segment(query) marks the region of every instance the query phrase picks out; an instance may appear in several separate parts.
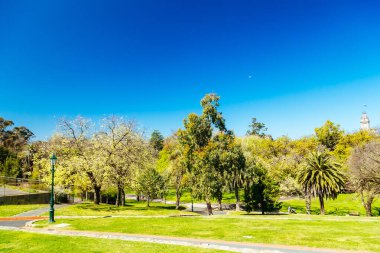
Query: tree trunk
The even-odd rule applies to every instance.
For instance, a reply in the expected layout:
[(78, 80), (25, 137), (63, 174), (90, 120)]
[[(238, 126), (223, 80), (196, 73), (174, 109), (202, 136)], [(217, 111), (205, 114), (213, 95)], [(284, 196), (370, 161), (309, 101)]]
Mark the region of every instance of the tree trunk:
[(116, 206), (120, 206), (121, 200), (121, 192), (119, 187), (118, 186), (117, 192), (116, 203), (115, 204)]
[(364, 207), (366, 212), (366, 216), (372, 216), (372, 204), (374, 197), (370, 194), (372, 193), (368, 193), (368, 196), (366, 201), (365, 198), (363, 191), (360, 192), (361, 196), (362, 203)]
[(125, 193), (124, 189), (121, 189), (121, 202), (122, 206), (125, 206)]
[(236, 205), (236, 209), (234, 210), (239, 211), (240, 211), (240, 203), (239, 188), (237, 187), (235, 187), (235, 191)]
[(100, 191), (101, 187), (99, 186), (94, 186), (95, 195), (94, 196), (94, 204), (95, 204), (99, 205), (100, 203)]
[(311, 214), (310, 209), (311, 211), (311, 196), (307, 191), (305, 195), (306, 212), (309, 216)]
[(372, 207), (371, 208), (372, 204), (368, 199), (367, 202), (365, 206), (366, 214), (366, 216), (370, 217), (371, 215), (372, 217), (372, 209), (371, 211)]
[(222, 211), (223, 209), (222, 203), (222, 199), (220, 198), (218, 198), (219, 210)]
[(181, 197), (180, 192), (178, 186), (176, 189), (176, 209), (178, 210), (180, 206), (180, 199)]
[(220, 212), (221, 211), (223, 210), (222, 203), (222, 199), (223, 195), (221, 187), (218, 191), (217, 198), (218, 203), (219, 207)]
[(325, 215), (324, 200), (322, 195), (319, 195), (320, 209), (320, 213), (321, 215)]
[(150, 198), (151, 197), (147, 196), (147, 207), (151, 206), (149, 205), (150, 203)]
[(207, 201), (206, 203), (208, 214), (208, 215), (212, 215), (213, 214), (212, 209), (212, 207), (210, 201)]

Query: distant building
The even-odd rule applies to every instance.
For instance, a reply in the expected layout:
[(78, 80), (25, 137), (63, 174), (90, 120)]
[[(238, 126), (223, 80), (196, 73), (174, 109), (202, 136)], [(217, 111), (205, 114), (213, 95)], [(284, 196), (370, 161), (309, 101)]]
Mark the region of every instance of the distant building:
[(370, 121), (368, 117), (366, 112), (363, 112), (361, 118), (360, 122), (361, 128), (360, 126), (361, 130), (370, 130)]

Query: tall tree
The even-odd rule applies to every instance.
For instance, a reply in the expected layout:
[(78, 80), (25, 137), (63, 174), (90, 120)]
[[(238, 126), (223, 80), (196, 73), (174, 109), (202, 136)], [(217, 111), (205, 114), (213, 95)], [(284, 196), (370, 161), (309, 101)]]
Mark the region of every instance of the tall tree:
[(252, 122), (249, 126), (249, 130), (247, 131), (247, 135), (255, 135), (260, 137), (264, 137), (267, 136), (265, 132), (267, 131), (267, 128), (265, 124), (261, 122), (258, 122), (256, 118), (252, 118)]
[(135, 123), (131, 121), (127, 121), (119, 117), (111, 116), (103, 119), (102, 130), (101, 132), (94, 136), (94, 138), (99, 144), (98, 149), (102, 151), (105, 158), (105, 162), (109, 170), (108, 172), (111, 183), (115, 185), (117, 189), (117, 198), (116, 205), (125, 205), (125, 189), (127, 185), (132, 186), (131, 181), (135, 176), (135, 169), (140, 168), (144, 168), (146, 164), (150, 162), (152, 153), (143, 137), (143, 133), (139, 131)]
[(176, 209), (180, 209), (180, 200), (182, 196), (184, 190), (188, 184), (188, 174), (186, 162), (187, 162), (184, 151), (183, 152), (182, 147), (179, 143), (177, 133), (165, 140), (164, 148), (160, 153), (158, 163), (160, 167), (164, 166), (165, 167), (160, 169), (169, 177), (169, 181), (175, 189), (176, 193)]
[(349, 172), (351, 183), (353, 187), (360, 195), (362, 203), (366, 211), (366, 216), (372, 216), (372, 205), (377, 195), (380, 194), (380, 143), (375, 141), (368, 144), (364, 146), (359, 146), (355, 148), (350, 158), (349, 163)]
[(199, 116), (194, 113), (189, 114), (187, 119), (184, 120), (184, 130), (179, 130), (178, 133), (179, 141), (184, 151), (186, 158), (186, 166), (194, 180), (189, 180), (193, 182), (192, 189), (196, 196), (201, 197), (206, 201), (207, 209), (209, 214), (212, 214), (211, 201), (212, 197), (215, 196), (215, 191), (220, 189), (221, 172), (216, 169), (222, 167), (216, 166), (214, 162), (210, 157), (212, 148), (216, 145), (212, 141), (213, 130), (217, 130), (220, 132), (228, 133), (222, 113), (218, 111), (219, 101), (220, 97), (215, 94), (207, 94), (201, 101), (201, 105), (203, 109), (202, 114)]
[(138, 182), (139, 191), (147, 198), (147, 205), (149, 208), (150, 202), (150, 201), (159, 196), (161, 192), (164, 187), (164, 181), (162, 177), (157, 171), (157, 170), (151, 167), (147, 167), (149, 168), (144, 169), (140, 175), (139, 175), (137, 180)]
[[(0, 167), (3, 166), (5, 171), (6, 170), (10, 172), (6, 174), (22, 177), (20, 176), (29, 176), (31, 170), (32, 164), (29, 147), (29, 143), (31, 139), (34, 135), (29, 129), (23, 126), (14, 126), (13, 121), (4, 119), (5, 118), (0, 117)], [(9, 166), (13, 168), (12, 170), (8, 170)], [(15, 172), (16, 166), (18, 173)], [(10, 171), (14, 171), (11, 174)]]
[[(99, 148), (100, 144), (93, 139), (95, 132), (93, 128), (94, 126), (91, 121), (82, 117), (78, 117), (73, 120), (61, 119), (59, 126), (60, 133), (65, 139), (61, 146), (52, 146), (56, 153), (63, 149), (68, 149), (72, 151), (65, 157), (67, 167), (75, 166), (75, 172), (79, 174), (84, 174), (88, 177), (95, 194), (94, 201), (95, 205), (100, 203), (100, 196), (102, 185), (106, 178), (106, 171), (107, 167), (105, 161), (105, 157)], [(64, 163), (59, 165), (64, 166)]]
[(267, 171), (265, 167), (259, 162), (255, 161), (250, 161), (246, 171), (244, 183), (244, 199), (246, 206), (247, 212), (251, 212), (255, 210), (261, 210), (262, 214), (268, 211), (272, 211), (277, 210), (281, 208), (281, 203), (278, 202), (279, 196), (279, 185), (269, 176)]
[(21, 151), (34, 135), (29, 129), (23, 126), (16, 127), (10, 128), (14, 125), (13, 121), (7, 120), (3, 119), (5, 118), (0, 117), (0, 146), (2, 146), (11, 150), (11, 151), (16, 153)]
[(226, 158), (227, 162), (226, 176), (227, 184), (229, 188), (233, 192), (235, 196), (236, 204), (235, 210), (240, 212), (240, 195), (239, 191), (243, 186), (244, 182), (244, 178), (246, 171), (246, 160), (242, 150), (241, 146), (234, 141), (230, 145), (228, 153)]
[(157, 130), (154, 130), (151, 135), (150, 142), (151, 146), (158, 152), (159, 152), (163, 149), (164, 145), (164, 138), (162, 134)]
[(298, 175), (298, 181), (301, 186), (306, 194), (310, 194), (315, 197), (318, 197), (320, 205), (320, 210), (322, 215), (325, 215), (324, 200), (330, 198), (335, 199), (338, 195), (343, 189), (345, 184), (345, 178), (343, 174), (340, 169), (340, 165), (332, 161), (330, 156), (325, 152), (316, 151), (312, 153), (306, 158), (306, 162), (304, 167), (300, 171)]

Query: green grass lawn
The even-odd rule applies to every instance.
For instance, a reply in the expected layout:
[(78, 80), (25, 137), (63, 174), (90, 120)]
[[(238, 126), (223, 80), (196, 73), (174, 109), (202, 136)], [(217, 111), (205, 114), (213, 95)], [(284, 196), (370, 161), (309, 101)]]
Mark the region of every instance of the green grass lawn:
[[(326, 214), (333, 215), (347, 215), (351, 213), (360, 213), (361, 216), (365, 216), (365, 210), (361, 202), (360, 197), (356, 194), (340, 194), (337, 199), (333, 200), (329, 200), (325, 201), (325, 210)], [(288, 206), (290, 206), (295, 209), (296, 209), (297, 213), (306, 213), (305, 208), (305, 199), (295, 199), (291, 200), (283, 201), (282, 207), (282, 211), (287, 212)], [(312, 199), (311, 210), (311, 214), (319, 214), (320, 212), (318, 199)], [(373, 205), (373, 215), (378, 216), (380, 215), (380, 200), (376, 200)]]
[[(325, 210), (326, 214), (331, 215), (347, 215), (351, 213), (358, 213), (362, 216), (365, 216), (365, 210), (361, 202), (360, 197), (356, 194), (340, 194), (337, 199), (334, 200), (330, 199), (325, 201)], [(297, 213), (305, 214), (305, 199), (294, 199), (282, 201), (282, 207), (280, 211), (287, 212), (289, 206), (296, 209)], [(222, 202), (226, 204), (230, 204), (235, 203), (235, 197), (233, 193), (224, 193)], [(320, 212), (318, 199), (312, 199), (311, 212), (313, 214), (319, 214)], [(380, 216), (380, 200), (375, 200), (372, 210), (373, 210), (372, 214), (375, 216)], [(189, 192), (185, 192), (181, 198), (181, 202), (190, 203), (191, 201), (191, 196)], [(166, 200), (175, 201), (175, 189), (170, 189)], [(194, 202), (203, 202), (205, 201), (199, 200), (194, 200)], [(242, 201), (244, 196), (241, 196)]]
[(175, 205), (166, 205), (162, 203), (151, 203), (149, 208), (146, 206), (146, 202), (142, 201), (139, 202), (134, 200), (126, 200), (126, 206), (120, 206), (118, 207), (114, 205), (106, 204), (95, 205), (95, 204), (87, 202), (75, 205), (70, 206), (56, 210), (55, 215), (58, 216), (114, 216), (120, 215), (125, 216), (165, 216), (188, 215), (196, 215), (196, 214), (182, 210), (175, 210)]
[[(376, 218), (346, 217), (328, 217), (300, 215), (271, 215), (267, 216), (255, 215), (240, 216), (186, 217), (148, 218), (105, 218), (83, 219), (58, 219), (57, 223), (67, 223), (71, 225), (65, 229), (118, 232), (132, 234), (164, 235), (191, 238), (216, 239), (231, 241), (306, 246), (322, 248), (332, 248), (363, 251), (369, 251), (380, 252), (380, 219)], [(47, 221), (41, 221), (36, 224), (44, 227), (48, 225)]]
[(133, 242), (117, 240), (98, 239), (94, 238), (74, 237), (47, 235), (32, 233), (9, 231), (0, 231), (0, 252), (18, 252), (28, 252), (32, 253), (49, 252), (69, 253), (78, 252), (94, 252), (98, 253), (129, 252), (142, 252), (146, 253), (167, 252), (169, 253), (182, 252), (188, 253), (193, 252), (209, 253), (214, 252), (227, 252), (225, 251), (221, 251), (190, 247), (139, 242)]
[(47, 205), (34, 204), (31, 204), (27, 205), (0, 205), (0, 217), (7, 217), (15, 215), (20, 213), (39, 208), (46, 207)]

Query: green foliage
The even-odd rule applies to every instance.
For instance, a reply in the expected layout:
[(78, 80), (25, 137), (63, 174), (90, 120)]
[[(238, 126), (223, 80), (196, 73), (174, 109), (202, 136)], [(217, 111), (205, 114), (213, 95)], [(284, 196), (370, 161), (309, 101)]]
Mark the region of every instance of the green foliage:
[(170, 150), (164, 147), (159, 153), (159, 155), (156, 164), (157, 170), (159, 173), (163, 173), (170, 165)]
[(342, 135), (333, 152), (333, 155), (344, 165), (345, 165), (351, 154), (354, 148), (363, 146), (366, 144), (379, 138), (374, 131), (370, 131), (362, 130), (361, 131), (355, 132), (350, 134)]
[[(192, 191), (197, 198), (203, 198), (206, 202), (209, 214), (212, 214), (211, 204), (211, 200), (214, 195), (221, 201), (223, 189), (225, 182), (224, 175), (225, 165), (222, 157), (221, 150), (226, 150), (229, 142), (234, 138), (233, 133), (227, 130), (225, 126), (225, 121), (218, 109), (219, 103), (219, 97), (215, 94), (207, 94), (201, 101), (201, 105), (203, 109), (201, 116), (191, 113), (184, 121), (185, 130), (178, 130), (178, 138), (184, 158), (183, 163), (190, 174), (189, 181), (191, 185)], [(213, 136), (213, 130), (220, 130)]]
[(298, 178), (298, 182), (302, 187), (306, 195), (310, 194), (311, 195), (319, 198), (320, 204), (321, 214), (324, 214), (324, 198), (328, 199), (329, 198), (335, 199), (338, 195), (343, 189), (345, 185), (345, 178), (343, 174), (340, 169), (340, 165), (332, 161), (330, 156), (325, 152), (316, 151), (312, 153), (307, 157), (305, 166), (303, 168), (299, 173)]
[(255, 210), (261, 210), (262, 214), (265, 212), (277, 210), (281, 208), (281, 203), (278, 202), (279, 196), (279, 186), (268, 174), (265, 168), (259, 163), (255, 163), (250, 165), (247, 170), (244, 188), (244, 199), (246, 207), (246, 211), (249, 213)]
[(0, 164), (0, 175), (8, 177), (20, 177), (22, 173), (22, 171), (20, 167), (20, 163), (18, 159), (16, 157), (8, 156), (5, 160), (3, 164)]
[(28, 129), (27, 128), (22, 126), (10, 129), (8, 129), (14, 125), (13, 121), (7, 120), (3, 119), (5, 118), (0, 117), (0, 146), (2, 146), (12, 151), (13, 152), (20, 152), (26, 145), (34, 134)]
[(267, 128), (265, 124), (261, 122), (258, 122), (256, 118), (252, 118), (252, 122), (249, 126), (250, 129), (247, 131), (247, 135), (255, 135), (260, 137), (264, 137), (267, 136), (265, 132), (267, 131)]
[(221, 112), (218, 111), (220, 97), (216, 94), (210, 93), (211, 94), (207, 94), (202, 98), (201, 103), (201, 105), (203, 109), (202, 114), (202, 116), (206, 118), (220, 131), (226, 131), (225, 121), (223, 117)]
[(2, 146), (0, 146), (0, 165), (4, 163), (7, 157), (13, 156), (15, 155), (11, 152), (10, 151), (10, 150)]
[[(180, 206), (179, 205), (184, 189), (188, 186), (189, 176), (187, 162), (187, 158), (183, 149), (183, 146), (179, 144), (177, 133), (167, 139), (165, 143), (164, 148), (160, 153), (158, 163), (158, 168), (163, 168), (159, 170), (167, 179), (168, 184), (169, 184), (175, 188), (176, 202), (177, 210)], [(168, 191), (166, 191), (165, 198)]]
[(151, 135), (151, 137), (149, 141), (151, 146), (158, 152), (159, 152), (163, 149), (164, 143), (164, 138), (163, 136), (158, 130), (154, 130)]
[[(15, 124), (11, 121), (0, 117), (0, 167), (3, 167), (3, 175), (12, 176), (29, 176), (31, 169), (32, 163), (29, 155), (31, 150), (30, 151), (28, 145), (30, 140), (33, 136), (33, 134), (30, 130), (25, 127), (21, 126), (17, 126), (10, 128)], [(15, 165), (16, 163), (15, 159), (17, 159), (18, 166)], [(18, 171), (16, 173), (16, 166)]]
[(165, 185), (164, 186), (164, 181), (163, 177), (153, 168), (149, 167), (145, 169), (137, 179), (139, 192), (143, 194), (147, 199), (147, 206), (149, 206), (151, 200), (155, 198), (160, 196)]
[(296, 195), (300, 195), (300, 189), (298, 185), (294, 180), (297, 176), (298, 171), (301, 169), (301, 164), (304, 158), (308, 153), (317, 148), (318, 144), (314, 137), (306, 137), (296, 140), (292, 140), (289, 138), (284, 136), (276, 139), (266, 138), (251, 135), (239, 139), (242, 149), (247, 160), (254, 160), (261, 163), (265, 167), (268, 172), (268, 174), (274, 181), (279, 182), (280, 186), (281, 194), (287, 196)]
[(179, 130), (178, 132), (179, 140), (182, 145), (186, 145), (189, 150), (189, 155), (196, 149), (205, 147), (208, 143), (212, 135), (212, 131), (211, 122), (205, 117), (199, 116), (191, 112), (185, 120), (184, 119), (184, 124), (185, 130)]
[(335, 124), (331, 121), (327, 120), (323, 126), (319, 128), (315, 128), (315, 132), (317, 139), (319, 142), (321, 144), (331, 151), (333, 151), (344, 133), (344, 131), (340, 129), (340, 125)]
[(366, 210), (367, 216), (372, 216), (372, 205), (375, 200), (380, 193), (380, 142), (374, 141), (363, 146), (359, 146), (355, 148), (351, 156), (349, 163), (349, 174), (351, 181), (351, 187), (355, 190), (360, 194), (363, 205)]

